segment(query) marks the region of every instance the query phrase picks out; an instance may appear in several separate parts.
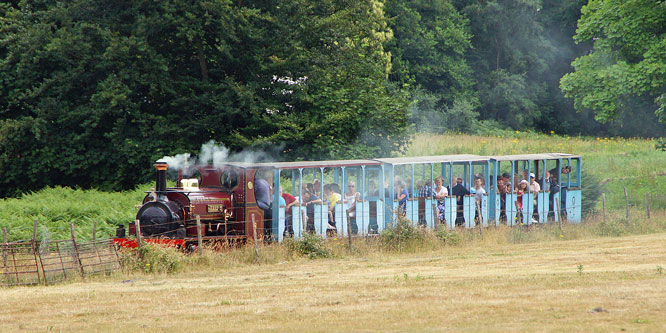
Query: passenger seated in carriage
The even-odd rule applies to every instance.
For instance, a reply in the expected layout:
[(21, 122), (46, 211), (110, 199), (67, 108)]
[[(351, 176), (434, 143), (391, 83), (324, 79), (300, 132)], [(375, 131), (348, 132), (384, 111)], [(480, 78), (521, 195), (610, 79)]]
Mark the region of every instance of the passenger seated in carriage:
[(414, 196), (413, 188), (412, 183), (412, 179), (410, 178), (406, 178), (404, 184), (409, 196), (413, 198)]
[(448, 190), (444, 185), (443, 187), (444, 179), (441, 175), (435, 178), (435, 184), (436, 186), (434, 190), (435, 192), (435, 198), (437, 201), (437, 216), (440, 223), (445, 223), (445, 199), (448, 195)]
[(477, 223), (482, 221), (482, 214), (481, 209), (482, 205), (483, 197), (486, 193), (486, 192), (483, 186), (483, 182), (482, 178), (476, 178), (475, 181), (475, 185), (474, 192), (476, 204), (476, 215), (475, 220), (476, 218)]
[(541, 179), (537, 182), (541, 185), (541, 189), (545, 192), (550, 191), (551, 178), (551, 174), (550, 171), (546, 171), (545, 178), (546, 179)]
[(404, 216), (406, 211), (406, 205), (407, 201), (409, 198), (409, 194), (405, 184), (402, 180), (398, 180), (396, 186), (396, 198), (399, 202), (398, 207), (398, 213)]
[(418, 180), (416, 184), (418, 190), (417, 194), (418, 200), (419, 225), (426, 226), (426, 198), (432, 198), (432, 189), (430, 180), (427, 182), (423, 180)]
[(457, 196), (457, 207), (456, 226), (464, 226), (463, 201), (463, 197), (470, 194), (469, 190), (463, 186), (463, 178), (456, 178), (456, 185), (451, 189), (451, 194)]
[(293, 226), (289, 221), (293, 220), (292, 211), (291, 207), (298, 203), (297, 198), (288, 193), (284, 193), (281, 185), (280, 188), (280, 192), (281, 196), (284, 201), (285, 211), (285, 230), (284, 235), (288, 235), (293, 236), (294, 232), (293, 230)]
[(335, 191), (335, 188), (339, 188), (338, 184), (332, 183), (334, 184), (328, 184), (324, 185), (324, 195), (327, 201), (329, 206), (328, 211), (328, 230), (336, 230), (335, 213), (335, 206), (341, 199), (341, 195)]
[(356, 210), (356, 203), (360, 198), (360, 192), (356, 191), (355, 182), (351, 181), (348, 181), (347, 186), (347, 190), (345, 194), (345, 202), (349, 205), (346, 213), (351, 225), (352, 233), (357, 233), (358, 229), (355, 216)]
[(316, 195), (316, 196), (321, 198), (322, 197), (321, 190), (322, 192), (321, 185), (321, 181), (318, 179), (314, 179), (313, 184), (313, 191), (310, 192)]
[(497, 176), (497, 191), (499, 195), (500, 201), (500, 211), (499, 216), (500, 220), (505, 221), (506, 219), (506, 195), (510, 188), (510, 186), (506, 183), (505, 182), (505, 177), (501, 176)]
[[(514, 190), (517, 191), (520, 184), (521, 180), (518, 174), (515, 174), (514, 177), (513, 182)], [(526, 179), (525, 181), (527, 181)]]
[(559, 207), (556, 206), (555, 201), (555, 197), (560, 191), (560, 187), (558, 179), (556, 174), (551, 174), (550, 190), (549, 195), (549, 217), (553, 218), (554, 220), (555, 212)]
[(272, 231), (272, 222), (271, 218), (272, 214), (271, 207), (271, 187), (266, 179), (262, 178), (260, 172), (257, 172), (255, 176), (255, 181), (254, 192), (255, 198), (257, 205), (263, 212), (264, 219), (263, 223), (264, 227), (264, 235), (269, 236)]
[(432, 197), (432, 188), (430, 184), (430, 181), (427, 182), (423, 180), (418, 180), (417, 183), (418, 192), (418, 196), (416, 197), (424, 198), (428, 198)]
[(516, 191), (516, 195), (517, 201), (516, 199), (517, 211), (517, 218), (518, 216), (520, 222), (522, 223), (524, 218), (522, 214), (523, 204), (523, 194), (527, 193), (529, 190), (529, 186), (527, 181), (526, 180), (522, 180), (518, 183)]
[(315, 233), (314, 217), (315, 205), (317, 204), (321, 204), (322, 200), (314, 193), (313, 188), (314, 190), (313, 184), (308, 183), (303, 190), (303, 197), (302, 201), (306, 208), (306, 232)]
[(536, 222), (535, 216), (537, 219), (538, 217), (538, 194), (541, 190), (541, 188), (539, 184), (535, 179), (535, 174), (530, 172), (530, 176), (529, 181), (530, 182), (529, 187), (530, 192), (533, 194), (533, 207), (534, 207), (533, 211), (532, 222)]
[(379, 189), (377, 189), (376, 184), (374, 180), (369, 180), (368, 185), (368, 192), (371, 197), (378, 197), (379, 195)]
[[(554, 179), (551, 185), (552, 188), (553, 184), (558, 184), (557, 192), (553, 193), (553, 195), (561, 192), (560, 199), (560, 211), (558, 214), (561, 218), (565, 218), (566, 212), (565, 206), (566, 200), (566, 192), (568, 189), (566, 185), (559, 183), (560, 179), (557, 178), (557, 169), (550, 169), (551, 175)], [(561, 168), (561, 173), (563, 176), (569, 174), (572, 170), (570, 166), (565, 166)], [(551, 188), (551, 193), (554, 192)], [(554, 209), (558, 209), (555, 206)]]

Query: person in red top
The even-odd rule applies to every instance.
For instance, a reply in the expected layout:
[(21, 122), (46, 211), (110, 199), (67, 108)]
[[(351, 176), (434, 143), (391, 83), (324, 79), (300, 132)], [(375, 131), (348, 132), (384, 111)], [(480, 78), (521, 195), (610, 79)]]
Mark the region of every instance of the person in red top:
[(518, 210), (518, 214), (516, 215), (520, 217), (521, 224), (523, 221), (522, 211), (523, 207), (523, 195), (529, 191), (528, 184), (529, 183), (525, 180), (521, 180), (516, 189)]
[(288, 193), (284, 193), (280, 185), (280, 190), (281, 196), (285, 201), (285, 234), (293, 235), (293, 227), (289, 221), (292, 220), (292, 216), (291, 207), (299, 202), (295, 197)]
[(282, 192), (282, 186), (281, 188), (281, 195), (283, 199), (284, 199), (286, 204), (286, 208), (288, 209), (296, 203), (297, 203), (297, 201), (295, 197), (290, 194)]

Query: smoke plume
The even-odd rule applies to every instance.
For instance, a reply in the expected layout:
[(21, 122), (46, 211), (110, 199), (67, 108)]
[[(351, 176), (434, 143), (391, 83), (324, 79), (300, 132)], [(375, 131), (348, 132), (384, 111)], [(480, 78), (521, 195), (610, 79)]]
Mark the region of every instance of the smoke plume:
[[(199, 166), (206, 166), (211, 165), (215, 167), (219, 167), (230, 162), (255, 163), (268, 162), (274, 160), (271, 154), (263, 151), (245, 150), (235, 153), (230, 151), (230, 149), (212, 139), (206, 143), (202, 145), (199, 154), (195, 156), (189, 153), (185, 153), (172, 156), (165, 156), (158, 161), (165, 162), (169, 165), (169, 169), (176, 170), (189, 171), (193, 168)], [(282, 150), (282, 146), (278, 146), (275, 150)]]

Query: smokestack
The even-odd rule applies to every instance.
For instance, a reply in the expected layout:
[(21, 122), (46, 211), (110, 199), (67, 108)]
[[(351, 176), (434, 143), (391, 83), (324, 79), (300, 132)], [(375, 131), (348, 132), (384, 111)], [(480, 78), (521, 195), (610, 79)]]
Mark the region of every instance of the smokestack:
[(166, 190), (166, 172), (168, 168), (168, 164), (165, 162), (159, 162), (159, 161), (154, 164), (154, 166), (156, 170), (156, 187), (155, 189), (157, 193), (162, 192)]

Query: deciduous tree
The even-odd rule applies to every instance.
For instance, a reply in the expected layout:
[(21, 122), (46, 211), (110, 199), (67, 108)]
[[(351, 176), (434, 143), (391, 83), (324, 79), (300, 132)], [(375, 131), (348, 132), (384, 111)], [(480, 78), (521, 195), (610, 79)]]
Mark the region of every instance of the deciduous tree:
[(666, 1), (618, 0), (591, 0), (583, 9), (575, 38), (577, 42), (593, 41), (593, 50), (590, 54), (579, 57), (572, 64), (575, 72), (565, 75), (561, 81), (561, 89), (567, 96), (574, 99), (577, 110), (592, 109), (598, 122), (607, 122), (619, 119), (623, 112), (631, 112), (631, 105), (640, 104), (640, 98), (648, 97), (653, 100), (655, 112), (661, 121), (666, 121)]

